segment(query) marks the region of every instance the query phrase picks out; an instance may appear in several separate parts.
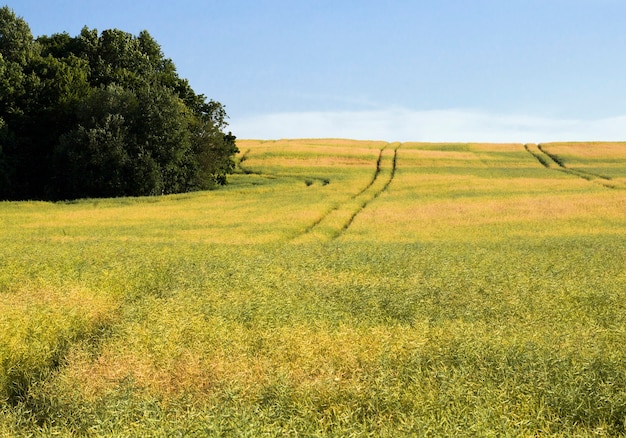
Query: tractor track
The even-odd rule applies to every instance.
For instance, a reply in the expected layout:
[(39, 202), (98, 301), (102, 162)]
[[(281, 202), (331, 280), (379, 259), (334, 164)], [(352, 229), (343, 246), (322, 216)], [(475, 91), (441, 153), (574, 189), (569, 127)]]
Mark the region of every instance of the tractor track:
[(611, 183), (611, 178), (606, 176), (577, 169), (573, 169), (566, 166), (562, 159), (557, 155), (547, 151), (543, 145), (539, 144), (525, 144), (524, 146), (525, 150), (531, 154), (541, 164), (546, 168), (556, 170), (585, 180), (594, 183), (598, 184), (606, 188), (613, 189), (619, 188), (616, 184)]
[(350, 198), (353, 199), (357, 197), (369, 189), (376, 181), (380, 173), (381, 169), (381, 162), (383, 157), (383, 153), (387, 147), (386, 145), (385, 147), (384, 147), (380, 149), (376, 164), (376, 168), (373, 176), (369, 183), (362, 189), (357, 193)]
[[(302, 241), (307, 239), (330, 240), (336, 239), (346, 232), (356, 218), (370, 203), (387, 190), (395, 176), (397, 164), (397, 156), (400, 145), (398, 142), (392, 149), (389, 144), (380, 149), (374, 173), (369, 183), (356, 193), (352, 195), (344, 202), (329, 210), (300, 234), (293, 238), (292, 242)], [(385, 180), (384, 175), (388, 175)]]
[[(380, 173), (381, 164), (383, 153), (388, 146), (384, 146), (384, 147), (380, 149), (377, 159), (375, 171), (371, 179), (365, 187), (355, 194), (350, 197), (350, 200), (353, 200), (362, 194), (370, 188), (376, 181)], [(305, 232), (302, 234), (308, 234), (323, 221), (327, 217), (335, 211), (339, 210), (343, 205), (337, 205), (329, 210), (318, 219), (310, 226), (306, 228)]]
[(241, 156), (236, 163), (236, 168), (238, 168), (239, 172), (246, 175), (253, 175), (268, 179), (290, 179), (304, 181), (307, 186), (313, 184), (313, 181), (317, 181), (323, 186), (330, 184), (330, 180), (326, 178), (311, 176), (305, 176), (276, 173), (267, 173), (260, 171), (251, 169), (241, 164), (246, 161), (251, 150), (247, 149)]
[(399, 146), (394, 149), (391, 172), (389, 179), (385, 183), (381, 190), (374, 193), (372, 198), (362, 204), (361, 208), (355, 211), (347, 222), (343, 225), (341, 232), (337, 237), (344, 232), (350, 227), (354, 220), (362, 210), (366, 208), (369, 203), (373, 201), (384, 192), (386, 191), (393, 180), (394, 179), (397, 167), (397, 157)]
[(541, 151), (537, 149), (537, 145), (524, 144), (524, 149), (534, 157), (543, 167), (547, 168), (551, 168), (549, 158), (545, 157), (545, 155)]

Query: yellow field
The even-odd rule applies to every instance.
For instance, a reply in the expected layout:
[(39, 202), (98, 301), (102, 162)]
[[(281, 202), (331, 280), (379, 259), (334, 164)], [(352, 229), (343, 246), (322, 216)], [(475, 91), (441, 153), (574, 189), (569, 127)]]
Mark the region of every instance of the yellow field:
[(94, 199), (63, 203), (22, 202), (0, 204), (0, 436), (99, 435), (130, 436), (423, 436), (616, 436), (626, 432), (626, 143), (476, 144), (393, 143), (325, 139), (319, 140), (239, 141), (238, 171), (221, 190), (150, 198)]

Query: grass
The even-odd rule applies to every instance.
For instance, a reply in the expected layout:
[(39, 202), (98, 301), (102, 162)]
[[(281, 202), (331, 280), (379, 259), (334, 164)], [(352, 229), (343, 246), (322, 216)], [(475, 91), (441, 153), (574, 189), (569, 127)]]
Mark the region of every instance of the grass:
[(626, 144), (545, 144), (541, 148), (560, 157), (567, 169), (612, 175), (613, 189), (541, 162), (522, 145), (387, 143), (338, 140), (285, 140), (273, 142), (239, 141), (242, 169), (224, 190), (152, 198), (85, 200), (69, 203), (0, 203), (0, 436), (96, 435), (121, 436), (231, 435), (236, 436), (617, 436), (626, 434), (626, 191), (620, 185), (620, 169), (626, 168)]

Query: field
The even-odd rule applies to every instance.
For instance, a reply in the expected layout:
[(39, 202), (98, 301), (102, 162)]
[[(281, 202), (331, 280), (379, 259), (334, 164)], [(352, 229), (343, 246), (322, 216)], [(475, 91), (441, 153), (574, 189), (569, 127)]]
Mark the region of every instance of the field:
[(626, 434), (626, 143), (472, 144), (387, 143), (340, 140), (239, 141), (238, 171), (221, 190), (150, 198), (89, 199), (62, 203), (0, 202), (0, 436), (543, 436), (617, 436)]

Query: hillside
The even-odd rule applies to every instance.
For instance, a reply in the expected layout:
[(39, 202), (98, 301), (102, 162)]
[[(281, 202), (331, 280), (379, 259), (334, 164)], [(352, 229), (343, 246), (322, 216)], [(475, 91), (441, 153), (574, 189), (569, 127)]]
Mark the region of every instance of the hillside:
[(329, 139), (269, 141), (238, 140), (237, 172), (221, 190), (153, 197), (78, 200), (71, 202), (0, 202), (0, 435), (100, 435), (143, 436), (199, 435), (388, 436), (417, 435), (472, 436), (496, 435), (615, 436), (626, 431), (626, 143), (474, 144), (387, 143)]

